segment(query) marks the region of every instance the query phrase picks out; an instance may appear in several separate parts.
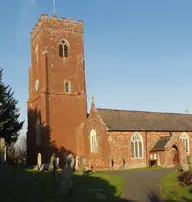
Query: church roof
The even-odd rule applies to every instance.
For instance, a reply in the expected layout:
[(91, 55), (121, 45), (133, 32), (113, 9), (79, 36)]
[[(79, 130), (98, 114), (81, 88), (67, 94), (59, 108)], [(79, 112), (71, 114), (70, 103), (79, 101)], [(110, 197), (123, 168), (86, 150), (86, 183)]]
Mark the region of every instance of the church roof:
[(156, 143), (154, 147), (153, 147), (151, 151), (153, 152), (156, 151), (163, 151), (165, 146), (167, 143), (171, 138), (171, 136), (167, 137), (161, 137)]
[(105, 109), (97, 108), (97, 110), (100, 116), (106, 124), (109, 130), (112, 131), (168, 131), (172, 132), (181, 131), (183, 132), (192, 131), (192, 114), (169, 113), (153, 112), (139, 111), (119, 110), (109, 109)]

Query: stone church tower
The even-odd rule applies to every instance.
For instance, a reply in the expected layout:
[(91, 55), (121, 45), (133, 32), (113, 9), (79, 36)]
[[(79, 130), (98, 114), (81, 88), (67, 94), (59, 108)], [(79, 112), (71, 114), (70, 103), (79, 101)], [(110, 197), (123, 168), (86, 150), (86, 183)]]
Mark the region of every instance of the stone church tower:
[(28, 164), (36, 164), (37, 153), (41, 153), (43, 162), (49, 161), (52, 151), (60, 154), (64, 151), (72, 152), (78, 155), (84, 154), (84, 137), (85, 124), (87, 117), (87, 100), (85, 79), (84, 58), (83, 27), (83, 22), (81, 21), (76, 22), (72, 19), (65, 20), (65, 18), (58, 19), (55, 15), (49, 18), (47, 14), (43, 14), (38, 21), (31, 33), (31, 66), (29, 69), (29, 98), (27, 103), (28, 109), (28, 123), (27, 146)]

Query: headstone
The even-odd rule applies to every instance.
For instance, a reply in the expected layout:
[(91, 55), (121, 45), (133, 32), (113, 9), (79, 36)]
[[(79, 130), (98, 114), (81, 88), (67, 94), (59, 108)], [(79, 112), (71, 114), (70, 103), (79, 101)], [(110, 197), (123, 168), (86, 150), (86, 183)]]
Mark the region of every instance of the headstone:
[(50, 160), (49, 170), (52, 170), (53, 169), (53, 165), (55, 157), (55, 154), (53, 153)]
[(73, 181), (71, 179), (73, 171), (73, 166), (74, 166), (72, 158), (74, 156), (68, 155), (66, 166), (66, 167), (63, 168), (62, 177), (61, 183), (59, 189), (59, 191), (57, 192), (65, 194), (70, 194), (72, 190), (73, 185)]
[(57, 156), (56, 161), (57, 168), (59, 168), (59, 156), (58, 158)]
[(1, 164), (4, 164), (6, 161), (6, 152), (5, 139), (4, 138), (0, 138), (0, 152)]
[(81, 156), (80, 159), (80, 170), (81, 174), (83, 174), (84, 176), (85, 172), (85, 160), (84, 156)]
[(64, 151), (63, 160), (63, 164), (64, 166), (62, 167), (66, 168), (67, 164), (67, 155)]
[(40, 170), (42, 164), (42, 160), (41, 153), (38, 153), (37, 158), (37, 162), (38, 170)]
[(4, 146), (4, 162), (6, 162), (7, 152), (6, 153), (7, 149), (6, 151), (6, 146)]
[(5, 139), (4, 138), (0, 138), (0, 149), (4, 148), (5, 146)]
[(68, 160), (69, 165), (72, 169), (73, 170), (74, 169), (74, 165), (75, 161), (73, 155), (71, 154), (69, 154), (67, 158)]
[(75, 170), (79, 170), (79, 157), (77, 155), (75, 158)]

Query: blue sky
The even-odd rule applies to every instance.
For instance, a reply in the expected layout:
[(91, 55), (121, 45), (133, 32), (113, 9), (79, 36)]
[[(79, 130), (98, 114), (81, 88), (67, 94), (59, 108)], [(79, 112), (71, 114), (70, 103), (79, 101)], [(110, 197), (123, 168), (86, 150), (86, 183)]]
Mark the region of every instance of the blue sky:
[[(185, 113), (186, 108), (192, 113), (192, 17), (192, 0), (187, 0), (183, 1), (179, 0), (163, 0), (159, 1), (149, 0), (121, 0), (117, 1), (113, 0), (69, 0), (56, 0), (58, 17), (71, 17), (76, 20), (80, 19), (84, 21), (85, 62), (86, 66), (86, 78), (88, 98), (88, 104), (90, 108), (90, 97), (94, 95), (97, 107), (136, 110), (168, 112), (178, 112)], [(4, 69), (4, 82), (12, 86), (15, 92), (15, 96), (19, 101), (19, 106), (21, 114), (21, 119), (26, 119), (27, 110), (26, 106), (26, 102), (28, 98), (28, 69), (30, 65), (30, 31), (42, 13), (53, 14), (52, 0), (7, 0), (1, 2), (0, 11), (0, 64)]]

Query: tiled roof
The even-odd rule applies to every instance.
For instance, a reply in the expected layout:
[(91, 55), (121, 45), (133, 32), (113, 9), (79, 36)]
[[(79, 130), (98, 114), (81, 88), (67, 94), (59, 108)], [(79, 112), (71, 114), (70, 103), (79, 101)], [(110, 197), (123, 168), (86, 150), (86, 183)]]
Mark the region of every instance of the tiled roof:
[(103, 109), (98, 108), (95, 110), (97, 110), (100, 116), (106, 124), (109, 129), (109, 130), (114, 131), (173, 131), (184, 131), (182, 132), (192, 131), (192, 114), (167, 113), (154, 112), (134, 111), (123, 110)]
[(167, 137), (163, 137), (158, 140), (155, 145), (152, 149), (151, 151), (153, 152), (156, 151), (163, 151), (165, 146), (169, 140), (170, 140), (171, 136)]

